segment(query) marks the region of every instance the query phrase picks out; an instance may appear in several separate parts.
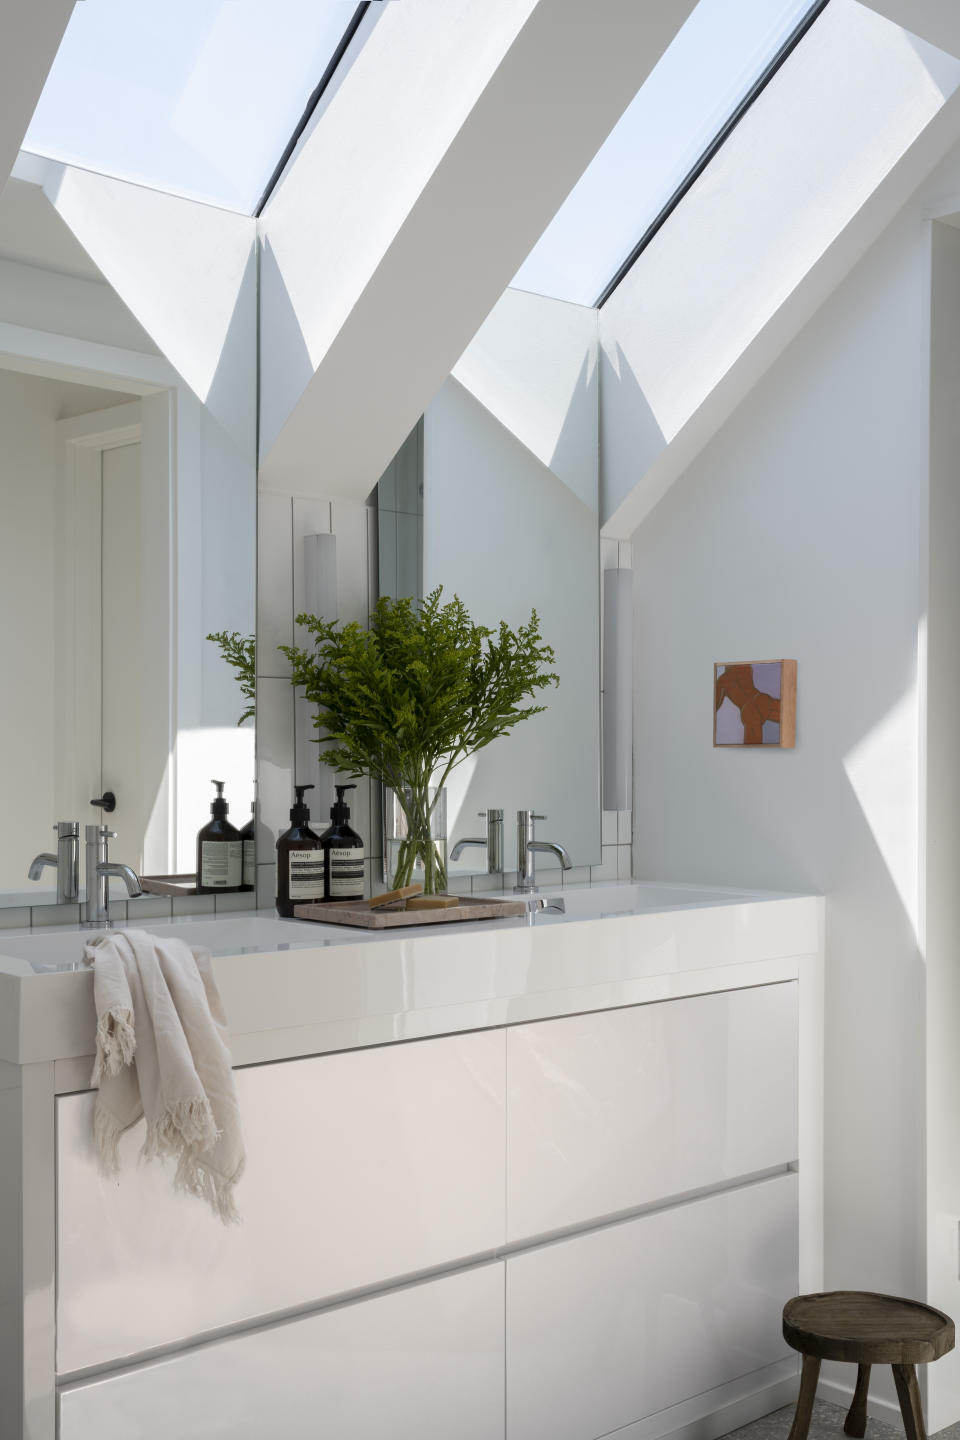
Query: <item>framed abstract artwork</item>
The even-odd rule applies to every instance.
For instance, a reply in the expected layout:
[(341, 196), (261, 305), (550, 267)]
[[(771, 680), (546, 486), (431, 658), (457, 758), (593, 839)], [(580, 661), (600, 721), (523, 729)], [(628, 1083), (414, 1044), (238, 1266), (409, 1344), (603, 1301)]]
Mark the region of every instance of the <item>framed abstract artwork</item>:
[(791, 748), (795, 747), (797, 664), (795, 660), (784, 659), (775, 661), (723, 663), (714, 665), (714, 746)]

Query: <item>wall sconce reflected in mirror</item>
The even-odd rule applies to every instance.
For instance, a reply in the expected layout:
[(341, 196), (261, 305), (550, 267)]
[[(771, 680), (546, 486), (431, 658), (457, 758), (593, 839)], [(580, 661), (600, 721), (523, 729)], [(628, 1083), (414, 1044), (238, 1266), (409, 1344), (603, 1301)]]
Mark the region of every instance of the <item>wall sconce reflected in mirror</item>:
[(320, 619), (330, 622), (338, 619), (336, 542), (336, 535), (329, 533), (321, 533), (304, 536), (304, 602), (306, 612)]
[(603, 734), (602, 809), (609, 811), (632, 810), (632, 569), (608, 569), (603, 572)]

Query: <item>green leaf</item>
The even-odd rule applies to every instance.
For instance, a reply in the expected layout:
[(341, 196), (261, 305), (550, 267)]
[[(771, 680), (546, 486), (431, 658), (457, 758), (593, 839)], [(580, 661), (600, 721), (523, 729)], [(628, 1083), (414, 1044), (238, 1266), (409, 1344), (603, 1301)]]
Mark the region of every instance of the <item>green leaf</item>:
[(256, 680), (255, 643), (255, 635), (244, 635), (239, 632), (220, 631), (209, 634), (205, 638), (219, 646), (222, 657), (237, 673), (236, 675), (242, 694), (249, 702), (237, 723), (238, 727), (255, 716)]
[(496, 631), (473, 623), (463, 602), (456, 596), (444, 605), (440, 586), (417, 607), (411, 599), (380, 598), (366, 630), (355, 623), (327, 622), (307, 614), (296, 617), (311, 639), (313, 647), (279, 646), (291, 663), (291, 680), (315, 709), (316, 742), (328, 748), (324, 761), (353, 776), (372, 775), (396, 790), (405, 785), (420, 788), (438, 771), (441, 785), (455, 765), (546, 707), (535, 702), (540, 691), (560, 682), (553, 670), (554, 650), (542, 641), (537, 613), (515, 631), (502, 621)]

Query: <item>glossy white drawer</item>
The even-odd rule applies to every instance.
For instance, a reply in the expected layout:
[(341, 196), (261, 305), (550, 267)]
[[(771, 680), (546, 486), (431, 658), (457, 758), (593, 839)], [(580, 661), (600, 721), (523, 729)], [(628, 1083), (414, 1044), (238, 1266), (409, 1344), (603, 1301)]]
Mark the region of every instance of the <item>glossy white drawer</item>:
[(495, 1264), (231, 1339), (212, 1343), (153, 1365), (84, 1384), (61, 1394), (59, 1440), (280, 1440), (385, 1440), (502, 1440), (504, 1407), (504, 1297), (502, 1264)]
[(792, 1173), (548, 1245), (507, 1261), (507, 1440), (592, 1440), (790, 1355), (781, 1333), (781, 1307), (797, 1289), (798, 1261), (797, 1177)]
[(508, 1086), (507, 1227), (511, 1242), (790, 1163), (797, 1158), (797, 985), (791, 982), (523, 1025), (507, 1031)]
[(123, 1140), (121, 1182), (105, 1183), (97, 1174), (91, 1139), (93, 1095), (72, 1095), (58, 1101), (58, 1370), (61, 1374), (183, 1339), (204, 1331), (409, 1274), (504, 1243), (504, 1033), (492, 1031), (240, 1070), (237, 1079), (248, 1156), (246, 1173), (237, 1191), (243, 1224), (225, 1228), (200, 1201), (173, 1192), (169, 1167), (137, 1164), (143, 1125)]

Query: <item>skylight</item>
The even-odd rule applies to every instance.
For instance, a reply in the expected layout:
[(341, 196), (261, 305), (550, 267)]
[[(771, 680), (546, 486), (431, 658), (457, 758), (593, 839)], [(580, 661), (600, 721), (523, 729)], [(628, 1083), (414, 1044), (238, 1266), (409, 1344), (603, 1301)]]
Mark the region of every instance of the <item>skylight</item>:
[(357, 10), (356, 0), (149, 0), (85, 0), (75, 8), (27, 134), (23, 148), (49, 158), (248, 214), (253, 212), (313, 92), (325, 72)]
[(514, 287), (592, 307), (676, 190), (812, 6), (810, 0), (700, 0), (511, 283)]

